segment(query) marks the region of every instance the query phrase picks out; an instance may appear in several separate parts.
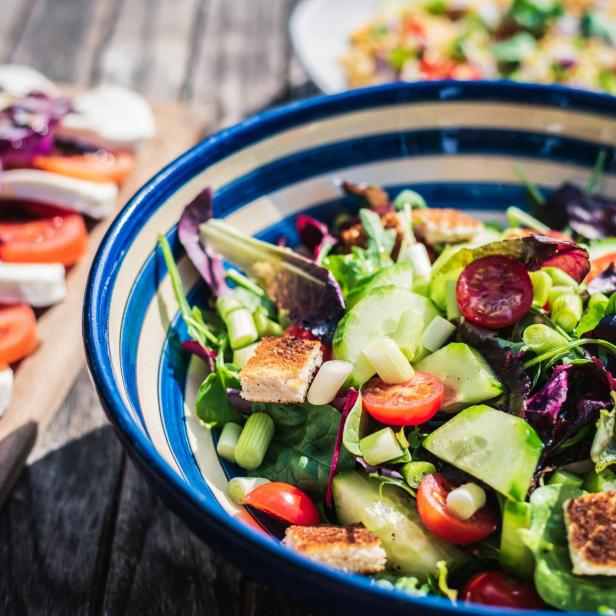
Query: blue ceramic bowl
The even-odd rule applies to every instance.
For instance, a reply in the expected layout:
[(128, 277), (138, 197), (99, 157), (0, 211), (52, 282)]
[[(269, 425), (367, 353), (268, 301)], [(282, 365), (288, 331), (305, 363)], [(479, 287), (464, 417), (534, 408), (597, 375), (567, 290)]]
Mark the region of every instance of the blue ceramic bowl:
[[(166, 234), (174, 249), (191, 302), (204, 301), (204, 288), (176, 240), (176, 224), (184, 206), (207, 184), (214, 188), (215, 214), (244, 231), (272, 241), (285, 234), (292, 245), (295, 241), (294, 216), (305, 211), (327, 219), (353, 204), (341, 196), (334, 181), (341, 177), (385, 185), (392, 192), (409, 186), (421, 192), (432, 206), (464, 207), (486, 217), (498, 217), (509, 204), (525, 205), (525, 191), (514, 171), (516, 163), (544, 190), (565, 181), (586, 181), (601, 148), (607, 148), (612, 162), (616, 131), (616, 101), (607, 96), (554, 87), (499, 83), (444, 83), (395, 84), (299, 102), (262, 114), (208, 138), (158, 173), (128, 202), (103, 241), (89, 279), (84, 308), (84, 334), (89, 365), (105, 409), (129, 453), (169, 505), (205, 540), (247, 571), (295, 595), (345, 613), (499, 614), (502, 610), (465, 606), (454, 607), (442, 598), (415, 598), (374, 586), (363, 577), (335, 572), (294, 554), (264, 532), (246, 511), (227, 500), (224, 487), (235, 469), (217, 458), (214, 443), (216, 436), (203, 428), (193, 416), (194, 395), (204, 375), (202, 364), (178, 350), (178, 340), (186, 337), (156, 240), (158, 233)], [(603, 178), (604, 193), (616, 195), (616, 177), (609, 173)]]

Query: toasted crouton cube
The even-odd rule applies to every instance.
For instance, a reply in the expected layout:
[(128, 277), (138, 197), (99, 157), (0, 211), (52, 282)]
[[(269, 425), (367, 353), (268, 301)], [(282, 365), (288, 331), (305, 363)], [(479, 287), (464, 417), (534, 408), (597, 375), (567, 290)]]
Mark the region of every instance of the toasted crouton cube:
[(386, 553), (381, 544), (380, 540), (366, 529), (362, 524), (345, 527), (340, 527), (328, 525), (312, 526), (290, 526), (286, 531), (283, 543), (290, 548), (311, 559), (326, 565), (348, 572), (353, 572), (363, 574), (375, 574), (384, 570), (386, 563)]
[(241, 390), (242, 397), (253, 402), (266, 402), (291, 404), (303, 402), (314, 375), (322, 363), (323, 357), (320, 341), (306, 340), (288, 336), (268, 337), (261, 340), (254, 354), (240, 372)]
[(568, 500), (564, 504), (564, 509), (571, 560), (573, 565), (573, 573), (580, 575), (597, 575), (616, 576), (616, 491), (586, 494), (577, 498)]
[(442, 243), (451, 243), (471, 240), (483, 230), (484, 226), (482, 222), (459, 210), (446, 208), (424, 208), (412, 210), (413, 221), (413, 228), (417, 235), (430, 245)]

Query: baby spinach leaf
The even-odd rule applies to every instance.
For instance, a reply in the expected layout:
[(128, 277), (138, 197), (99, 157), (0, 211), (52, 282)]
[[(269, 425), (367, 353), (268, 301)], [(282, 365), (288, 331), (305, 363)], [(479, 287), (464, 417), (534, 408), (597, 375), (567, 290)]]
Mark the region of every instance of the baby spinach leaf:
[(565, 501), (581, 496), (585, 492), (572, 486), (563, 484), (543, 486), (531, 494), (532, 519), (530, 529), (519, 531), (524, 542), (533, 553), (536, 563), (534, 578), (536, 589), (544, 601), (554, 607), (567, 611), (596, 611), (603, 605), (616, 605), (616, 586), (611, 577), (595, 576), (578, 576), (573, 573), (568, 548), (563, 508)]
[[(291, 405), (279, 404), (259, 404), (253, 405), (253, 412), (265, 412), (273, 419), (275, 427), (274, 437), (262, 465), (249, 473), (254, 476), (264, 477), (273, 481), (281, 481), (291, 483), (304, 491), (316, 501), (324, 500), (326, 493), (329, 473), (341, 416), (335, 408), (329, 405), (312, 405), (308, 403)], [(337, 467), (338, 471), (350, 470), (355, 465), (347, 452), (343, 449)]]
[(233, 409), (229, 403), (225, 384), (223, 382), (223, 377), (218, 370), (209, 374), (200, 386), (195, 401), (196, 413), (199, 418), (209, 426), (222, 425), (231, 422), (242, 423), (243, 421), (240, 415)]

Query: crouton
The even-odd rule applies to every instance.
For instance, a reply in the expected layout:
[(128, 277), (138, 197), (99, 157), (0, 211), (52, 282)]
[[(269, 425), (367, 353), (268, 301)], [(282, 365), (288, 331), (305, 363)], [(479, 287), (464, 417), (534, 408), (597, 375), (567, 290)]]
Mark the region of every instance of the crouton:
[(611, 492), (591, 493), (564, 502), (564, 511), (568, 537), (570, 555), (573, 566), (573, 573), (580, 575), (597, 575), (616, 576), (616, 490)]
[(311, 526), (291, 526), (287, 528), (283, 542), (288, 547), (312, 560), (344, 571), (365, 574), (375, 574), (384, 570), (386, 563), (386, 553), (381, 545), (380, 540), (366, 529), (362, 524), (343, 527), (338, 527), (329, 525)]
[(446, 208), (422, 208), (413, 210), (412, 214), (414, 231), (422, 240), (431, 245), (442, 243), (450, 243), (468, 241), (476, 237), (485, 228), (482, 222), (459, 210)]
[(293, 404), (303, 402), (314, 375), (324, 360), (320, 341), (301, 339), (289, 336), (282, 337), (267, 337), (261, 340), (254, 354), (240, 372), (241, 390), (242, 397), (253, 402), (267, 402)]

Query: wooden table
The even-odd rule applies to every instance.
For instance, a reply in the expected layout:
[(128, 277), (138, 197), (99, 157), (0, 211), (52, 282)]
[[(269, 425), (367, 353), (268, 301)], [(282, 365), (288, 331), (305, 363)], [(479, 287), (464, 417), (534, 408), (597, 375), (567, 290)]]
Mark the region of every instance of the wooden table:
[[(0, 513), (0, 614), (204, 614), (216, 616), (303, 615), (310, 612), (290, 599), (252, 581), (201, 542), (163, 505), (128, 460), (105, 417), (84, 368), (62, 408), (30, 457), (29, 464)], [(0, 61), (32, 65), (55, 81), (86, 86), (108, 80), (133, 87), (155, 100), (187, 102), (210, 118), (214, 129), (268, 106), (315, 92), (291, 53), (286, 24), (295, 0), (0, 0)]]

